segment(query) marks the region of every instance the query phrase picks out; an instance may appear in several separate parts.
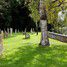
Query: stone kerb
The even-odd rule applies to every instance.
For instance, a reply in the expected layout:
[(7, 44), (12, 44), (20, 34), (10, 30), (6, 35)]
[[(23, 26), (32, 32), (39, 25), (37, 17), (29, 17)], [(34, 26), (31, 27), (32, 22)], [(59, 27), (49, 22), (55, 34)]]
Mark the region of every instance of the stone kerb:
[(59, 34), (52, 32), (48, 32), (49, 39), (50, 38), (55, 39), (61, 41), (62, 42), (66, 42), (67, 44), (67, 35)]

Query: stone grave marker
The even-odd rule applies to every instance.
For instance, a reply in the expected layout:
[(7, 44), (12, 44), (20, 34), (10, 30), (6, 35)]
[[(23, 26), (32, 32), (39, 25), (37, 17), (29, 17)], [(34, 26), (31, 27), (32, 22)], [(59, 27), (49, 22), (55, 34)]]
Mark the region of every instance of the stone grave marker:
[(31, 32), (32, 35), (34, 33), (32, 27), (30, 32)]
[(19, 30), (18, 28), (18, 32), (19, 34)]
[(25, 39), (29, 39), (30, 37), (30, 35), (29, 34), (25, 34)]
[(4, 35), (0, 34), (0, 56), (2, 54), (3, 50), (3, 36)]
[(8, 37), (8, 32), (5, 31), (5, 32), (4, 36), (7, 37)]
[(1, 33), (3, 38), (4, 38), (4, 33), (2, 29)]
[(10, 31), (8, 27), (7, 29), (8, 35), (10, 32)]
[(14, 29), (10, 28), (10, 36), (12, 36), (13, 30)]
[(15, 29), (15, 35), (17, 33), (17, 29)]
[(25, 30), (23, 33), (24, 36), (26, 33), (26, 27)]

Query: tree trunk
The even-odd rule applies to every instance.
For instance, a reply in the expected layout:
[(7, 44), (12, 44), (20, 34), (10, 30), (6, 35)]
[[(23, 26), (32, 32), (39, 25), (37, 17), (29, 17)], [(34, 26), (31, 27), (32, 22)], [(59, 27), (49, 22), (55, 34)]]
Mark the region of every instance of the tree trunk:
[(38, 25), (36, 20), (36, 35), (38, 35)]
[(40, 15), (40, 20), (41, 32), (41, 40), (40, 45), (45, 46), (49, 46), (50, 45), (49, 42), (48, 36), (47, 23), (47, 19), (46, 8), (47, 7), (43, 6), (43, 0), (40, 0), (40, 9), (39, 7)]

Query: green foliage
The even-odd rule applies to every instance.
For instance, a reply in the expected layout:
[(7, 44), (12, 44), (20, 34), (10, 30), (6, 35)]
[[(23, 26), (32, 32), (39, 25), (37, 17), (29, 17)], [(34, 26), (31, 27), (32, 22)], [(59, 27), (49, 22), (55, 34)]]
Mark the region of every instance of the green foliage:
[(35, 1), (36, 0), (32, 0), (30, 4), (29, 5), (29, 9), (31, 12), (30, 16), (32, 17), (35, 22), (39, 21), (40, 19), (38, 8), (39, 2), (39, 0)]
[[(40, 14), (39, 14), (39, 2), (40, 2), (40, 0), (0, 0), (0, 27), (4, 27), (5, 28), (5, 27), (11, 27), (16, 25), (15, 29), (17, 27), (19, 28), (20, 27), (22, 28), (24, 26), (24, 27), (27, 27), (28, 24), (30, 24), (31, 26), (33, 26), (33, 24), (31, 25), (31, 22), (38, 22), (40, 20)], [(57, 29), (57, 28), (59, 24), (57, 23), (58, 13), (60, 10), (62, 10), (62, 9), (67, 9), (67, 4), (65, 2), (67, 2), (67, 0), (44, 0), (44, 2), (43, 2), (43, 7), (44, 7), (44, 4), (46, 6), (46, 11), (47, 11), (47, 19), (48, 19), (48, 23), (54, 26), (53, 27), (54, 29)], [(66, 20), (64, 22), (65, 25), (67, 25)], [(27, 25), (25, 24), (26, 22), (26, 20), (29, 21), (27, 22)], [(23, 17), (22, 14), (26, 14)], [(18, 26), (18, 24), (21, 24)], [(30, 22), (30, 23), (28, 23), (28, 22)], [(23, 25), (26, 25), (26, 26)], [(23, 12), (23, 11), (25, 11)], [(21, 15), (20, 14), (21, 13)], [(33, 20), (35, 20), (33, 21)], [(61, 24), (60, 25), (61, 26)], [(31, 20), (31, 21), (30, 21)], [(34, 23), (35, 24), (35, 23)], [(17, 25), (16, 24), (17, 24)], [(30, 26), (29, 27), (30, 27)]]

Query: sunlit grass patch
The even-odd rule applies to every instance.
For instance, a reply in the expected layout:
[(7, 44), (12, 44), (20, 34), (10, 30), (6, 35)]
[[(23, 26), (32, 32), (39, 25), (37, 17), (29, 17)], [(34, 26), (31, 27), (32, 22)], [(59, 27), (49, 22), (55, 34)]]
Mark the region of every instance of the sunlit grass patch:
[(23, 36), (20, 32), (20, 34), (15, 34), (17, 35), (13, 34), (14, 37), (11, 37), (4, 39), (4, 52), (2, 58), (0, 58), (0, 67), (66, 67), (67, 65), (67, 43), (63, 43), (56, 40), (50, 39), (49, 38), (51, 46), (49, 47), (45, 47), (39, 46), (40, 38), (40, 32), (38, 36), (35, 35), (37, 34), (30, 34), (31, 38), (30, 36), (30, 39), (24, 39), (24, 34)]

